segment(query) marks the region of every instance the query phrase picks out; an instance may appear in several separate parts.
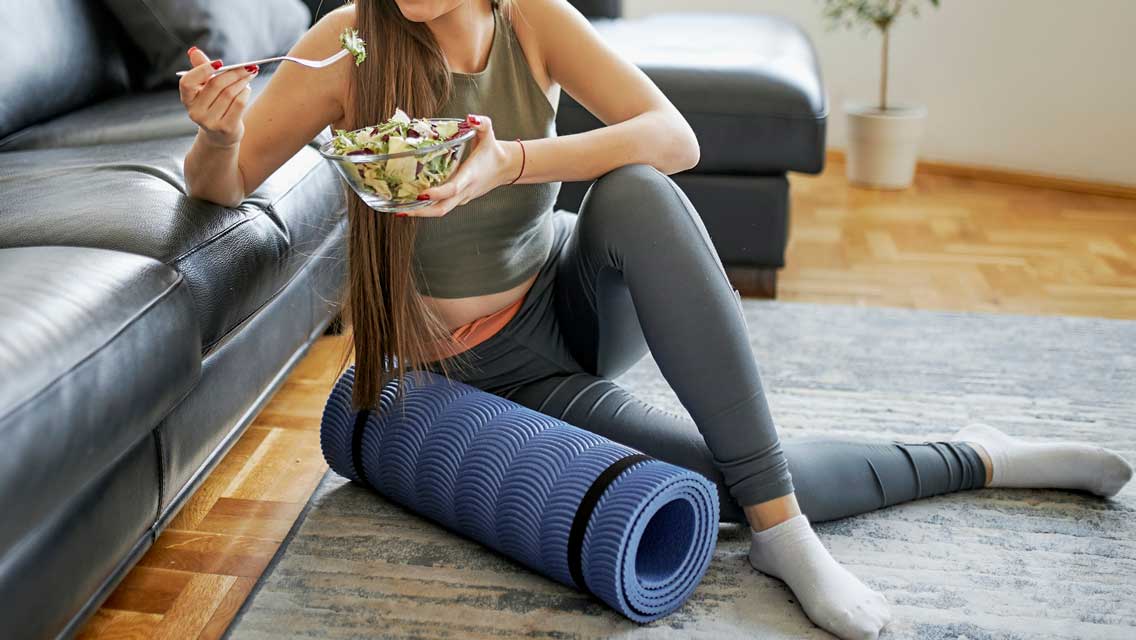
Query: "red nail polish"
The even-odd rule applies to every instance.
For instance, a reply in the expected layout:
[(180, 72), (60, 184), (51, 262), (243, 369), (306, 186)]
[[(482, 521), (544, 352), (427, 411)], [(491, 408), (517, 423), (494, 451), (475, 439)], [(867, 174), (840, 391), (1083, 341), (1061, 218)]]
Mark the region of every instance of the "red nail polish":
[(473, 115), (469, 115), (468, 118), (471, 123), (475, 125), (480, 125), (480, 119)]
[(430, 200), (430, 196), (427, 194), (422, 193), (424, 194), (419, 194), (416, 198), (416, 199), (421, 201)]
[(255, 65), (247, 65), (243, 68), (248, 72), (251, 73), (255, 73), (259, 71), (259, 66), (254, 64)]
[(406, 217), (409, 215), (406, 213), (395, 213), (396, 217)]
[(191, 46), (187, 52), (187, 54), (191, 54), (196, 51), (198, 51), (198, 47), (194, 46)]
[(222, 60), (218, 59), (211, 62), (211, 65), (213, 69), (218, 69), (223, 66), (223, 64)]

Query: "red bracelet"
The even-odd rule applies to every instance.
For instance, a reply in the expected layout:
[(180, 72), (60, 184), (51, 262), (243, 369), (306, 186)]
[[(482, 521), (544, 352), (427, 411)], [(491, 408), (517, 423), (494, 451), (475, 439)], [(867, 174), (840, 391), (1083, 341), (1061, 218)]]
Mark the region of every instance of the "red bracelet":
[(512, 185), (518, 181), (522, 176), (524, 172), (526, 161), (526, 154), (524, 146), (519, 138), (515, 140), (520, 146), (522, 151), (522, 165), (517, 177), (512, 180), (508, 185)]

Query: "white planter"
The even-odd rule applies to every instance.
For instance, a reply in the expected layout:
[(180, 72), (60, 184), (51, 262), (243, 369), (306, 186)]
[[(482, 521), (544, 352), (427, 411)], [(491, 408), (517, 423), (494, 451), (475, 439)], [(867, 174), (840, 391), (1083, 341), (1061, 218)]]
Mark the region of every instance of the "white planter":
[(848, 151), (846, 161), (846, 174), (850, 182), (859, 186), (882, 189), (904, 189), (912, 185), (918, 150), (918, 144), (923, 133), (927, 112), (923, 106), (900, 106), (881, 111), (875, 106), (860, 104), (848, 104), (846, 108), (848, 119)]

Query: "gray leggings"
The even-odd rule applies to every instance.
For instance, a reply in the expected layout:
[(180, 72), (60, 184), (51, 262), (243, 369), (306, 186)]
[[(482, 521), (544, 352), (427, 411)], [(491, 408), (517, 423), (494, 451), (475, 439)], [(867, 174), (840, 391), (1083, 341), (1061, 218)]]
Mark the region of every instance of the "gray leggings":
[[(795, 492), (802, 509), (813, 522), (836, 519), (927, 496), (983, 486), (985, 467), (973, 449), (962, 443), (899, 444), (808, 440), (781, 444), (767, 404), (736, 291), (732, 288), (697, 212), (671, 179), (647, 165), (630, 165), (611, 172), (593, 183), (577, 214), (555, 212), (553, 248), (517, 314), (499, 333), (458, 357), (455, 378), (675, 464), (699, 471), (719, 484), (723, 521), (744, 522), (740, 505), (752, 505)], [(649, 351), (691, 418), (664, 411), (642, 402), (611, 381)]]

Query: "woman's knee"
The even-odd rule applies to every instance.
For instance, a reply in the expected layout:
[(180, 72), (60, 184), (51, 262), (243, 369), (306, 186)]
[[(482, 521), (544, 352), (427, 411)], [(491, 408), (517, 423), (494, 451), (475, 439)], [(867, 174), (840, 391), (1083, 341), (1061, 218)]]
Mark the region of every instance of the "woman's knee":
[(590, 188), (581, 206), (580, 214), (600, 225), (617, 225), (640, 232), (644, 230), (644, 223), (656, 222), (670, 214), (689, 219), (693, 211), (690, 203), (670, 178), (648, 164), (632, 164), (617, 168), (598, 178)]
[(630, 164), (618, 167), (599, 177), (595, 182), (595, 188), (602, 190), (614, 190), (621, 191), (641, 189), (650, 189), (666, 181), (666, 176), (655, 168), (647, 164)]

